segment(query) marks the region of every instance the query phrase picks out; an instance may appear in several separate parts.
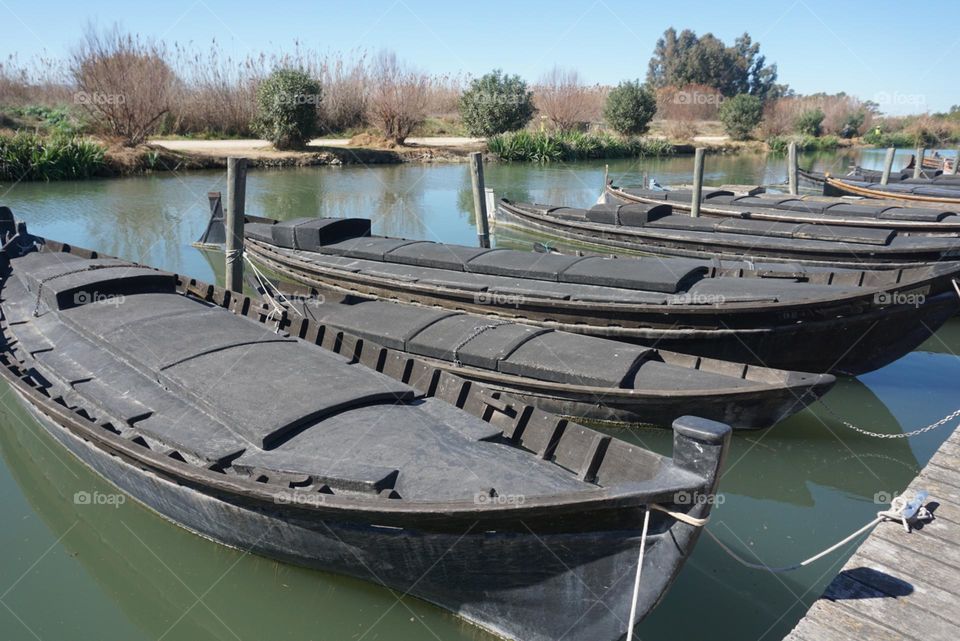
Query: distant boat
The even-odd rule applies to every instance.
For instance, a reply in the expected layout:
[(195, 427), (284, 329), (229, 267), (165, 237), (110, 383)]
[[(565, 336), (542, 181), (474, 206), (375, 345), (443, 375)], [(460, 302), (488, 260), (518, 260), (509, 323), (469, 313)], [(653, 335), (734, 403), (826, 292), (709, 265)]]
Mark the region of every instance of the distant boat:
[(913, 178), (912, 171), (892, 174), (887, 185), (881, 184), (882, 172), (857, 168), (853, 172), (841, 177), (809, 171), (800, 171), (800, 176), (803, 181), (816, 186), (822, 186), (824, 196), (856, 196), (867, 198), (906, 202), (910, 206), (929, 208), (945, 207), (954, 208), (960, 207), (960, 175), (946, 175), (938, 172), (930, 177)]
[(712, 421), (687, 416), (674, 424), (674, 457), (670, 459), (533, 408), (504, 395), (371, 343), (342, 341), (336, 353), (320, 347), (332, 339), (306, 318), (291, 326), (258, 302), (199, 282), (33, 236), (0, 209), (0, 288), (0, 373), (47, 433), (98, 474), (164, 517), (203, 536), (243, 550), (310, 567), (355, 576), (437, 604), (502, 637), (534, 641), (619, 639), (630, 624), (633, 582), (645, 519), (649, 522), (635, 622), (656, 606), (689, 554), (710, 511), (731, 428)]
[[(960, 236), (960, 206), (942, 206), (912, 207), (905, 204), (843, 198), (816, 197), (766, 193), (754, 194), (739, 194), (723, 189), (704, 188), (701, 199), (701, 215), (716, 218), (726, 218), (790, 223), (882, 228), (919, 235)], [(692, 192), (688, 190), (659, 191), (617, 187), (609, 183), (605, 192), (618, 202), (628, 203), (657, 204), (668, 203), (674, 210), (687, 211), (691, 209)]]
[[(718, 261), (652, 257), (610, 259), (479, 248), (373, 236), (367, 219), (298, 219), (282, 222), (248, 216), (244, 231), (248, 255), (277, 274), (308, 286), (361, 296), (458, 310), (578, 333), (607, 337), (712, 358), (808, 372), (862, 373), (889, 363), (916, 347), (960, 308), (952, 281), (960, 272), (960, 262), (874, 272), (809, 269), (796, 265), (724, 265)], [(555, 235), (650, 250), (646, 244), (619, 242), (622, 228), (627, 239), (635, 228), (584, 223), (586, 210), (516, 205), (502, 201), (497, 225), (507, 224), (512, 211), (521, 222), (529, 219)], [(783, 246), (804, 244), (788, 238)]]

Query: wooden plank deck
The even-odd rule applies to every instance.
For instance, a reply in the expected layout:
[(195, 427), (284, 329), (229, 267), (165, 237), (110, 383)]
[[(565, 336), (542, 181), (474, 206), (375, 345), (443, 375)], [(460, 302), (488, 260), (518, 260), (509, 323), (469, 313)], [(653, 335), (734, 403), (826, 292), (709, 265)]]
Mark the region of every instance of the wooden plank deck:
[(928, 506), (936, 518), (909, 535), (898, 523), (883, 523), (876, 527), (784, 641), (831, 641), (845, 639), (941, 641), (957, 641), (960, 637), (960, 430), (955, 430), (908, 488), (912, 490), (926, 489), (929, 493)]

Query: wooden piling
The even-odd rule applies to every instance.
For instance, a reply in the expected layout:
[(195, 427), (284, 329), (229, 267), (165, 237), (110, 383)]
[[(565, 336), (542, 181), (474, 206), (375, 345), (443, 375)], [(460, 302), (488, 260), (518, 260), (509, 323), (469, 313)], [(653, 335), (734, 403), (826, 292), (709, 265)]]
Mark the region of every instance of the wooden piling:
[(479, 247), (490, 248), (489, 225), (486, 201), (482, 159), (482, 152), (472, 152), (470, 156), (470, 168), (478, 241)]
[(958, 175), (958, 165), (960, 165), (960, 149), (956, 149), (956, 154), (952, 160), (951, 167), (949, 175)]
[(693, 191), (691, 205), (691, 217), (700, 217), (702, 187), (704, 170), (704, 156), (705, 150), (702, 146), (695, 149), (693, 185)]
[(226, 228), (225, 248), (226, 272), (226, 289), (235, 292), (242, 292), (243, 284), (243, 257), (246, 177), (246, 158), (240, 158), (228, 157), (227, 162), (227, 209), (225, 218)]
[(789, 194), (794, 195), (798, 195), (798, 169), (797, 146), (796, 141), (790, 141), (788, 149), (788, 176)]
[(494, 190), (491, 188), (485, 188), (485, 197), (488, 226), (489, 230), (492, 230), (495, 234), (496, 226), (496, 198)]
[(894, 160), (895, 152), (894, 146), (887, 149), (884, 164), (883, 172), (881, 178), (881, 185), (886, 185), (888, 184)]
[(914, 160), (915, 160), (914, 165), (913, 178), (920, 178), (922, 174), (923, 165), (923, 161), (925, 153), (925, 149), (922, 147), (918, 147), (916, 150)]

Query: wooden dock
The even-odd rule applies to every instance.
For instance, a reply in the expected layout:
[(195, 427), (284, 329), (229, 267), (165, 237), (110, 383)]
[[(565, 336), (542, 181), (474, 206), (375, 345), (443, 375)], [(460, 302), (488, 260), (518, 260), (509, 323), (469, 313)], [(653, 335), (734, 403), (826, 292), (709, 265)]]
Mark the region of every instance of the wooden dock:
[(849, 560), (821, 596), (784, 641), (831, 641), (845, 639), (868, 639), (872, 641), (890, 641), (903, 639), (957, 641), (960, 637), (960, 430), (955, 430), (908, 489), (929, 491), (927, 504), (935, 519), (909, 534), (900, 524), (888, 522), (878, 525)]

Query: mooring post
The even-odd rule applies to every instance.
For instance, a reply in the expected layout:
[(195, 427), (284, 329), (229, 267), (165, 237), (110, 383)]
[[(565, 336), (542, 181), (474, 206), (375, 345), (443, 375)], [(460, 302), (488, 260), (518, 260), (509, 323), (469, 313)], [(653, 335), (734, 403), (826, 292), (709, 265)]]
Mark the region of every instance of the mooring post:
[(488, 226), (495, 234), (496, 224), (496, 198), (494, 190), (491, 188), (485, 188), (485, 197)]
[(881, 178), (881, 185), (886, 185), (888, 184), (894, 160), (895, 152), (895, 147), (891, 147), (886, 150), (886, 153), (883, 172)]
[(915, 154), (915, 161), (914, 165), (913, 178), (920, 178), (922, 174), (922, 168), (925, 151), (924, 147), (917, 147)]
[(701, 196), (704, 170), (704, 154), (705, 150), (702, 146), (695, 149), (693, 187), (691, 206), (691, 217), (700, 217)]
[(646, 189), (651, 189), (648, 169), (644, 169), (643, 174), (643, 189), (648, 190)]
[(788, 176), (789, 194), (794, 195), (798, 195), (798, 169), (797, 146), (796, 141), (790, 141), (788, 149)]
[(470, 164), (471, 176), (478, 242), (481, 248), (490, 248), (489, 228), (483, 171), (482, 152), (472, 152), (470, 156)]
[(956, 149), (956, 154), (952, 160), (951, 167), (949, 174), (952, 175), (958, 175), (958, 165), (960, 165), (960, 149)]
[(225, 251), (226, 269), (226, 281), (225, 286), (227, 290), (240, 293), (243, 286), (243, 259), (246, 170), (246, 158), (240, 158), (228, 157), (227, 162), (227, 209), (225, 218), (226, 226)]

